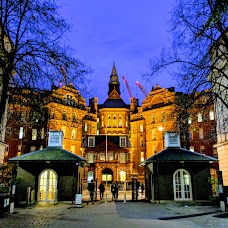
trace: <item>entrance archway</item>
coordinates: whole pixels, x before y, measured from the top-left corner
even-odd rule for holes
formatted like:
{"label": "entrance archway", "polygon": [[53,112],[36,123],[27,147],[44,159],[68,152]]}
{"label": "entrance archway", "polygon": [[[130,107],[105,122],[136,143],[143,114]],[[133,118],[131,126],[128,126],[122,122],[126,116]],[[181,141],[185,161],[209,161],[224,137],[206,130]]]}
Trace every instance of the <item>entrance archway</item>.
{"label": "entrance archway", "polygon": [[103,180],[106,184],[106,186],[109,184],[111,184],[113,180],[113,171],[109,168],[105,168],[102,172],[102,182]]}
{"label": "entrance archway", "polygon": [[48,169],[41,172],[41,174],[39,176],[39,194],[38,199],[41,201],[46,201],[46,202],[50,201],[54,201],[56,196],[57,188],[57,175],[55,171],[50,169]]}

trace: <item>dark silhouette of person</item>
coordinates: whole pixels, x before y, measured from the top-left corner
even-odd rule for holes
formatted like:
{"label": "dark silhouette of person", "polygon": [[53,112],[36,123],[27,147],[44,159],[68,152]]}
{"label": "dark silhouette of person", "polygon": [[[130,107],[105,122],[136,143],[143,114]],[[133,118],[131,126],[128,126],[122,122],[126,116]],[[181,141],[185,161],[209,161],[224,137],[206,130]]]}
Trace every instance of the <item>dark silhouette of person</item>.
{"label": "dark silhouette of person", "polygon": [[112,200],[115,199],[115,182],[113,182],[111,186],[112,198]]}
{"label": "dark silhouette of person", "polygon": [[95,186],[93,181],[92,179],[90,183],[88,183],[88,190],[90,194],[90,198],[93,205],[94,203],[94,194]]}
{"label": "dark silhouette of person", "polygon": [[120,186],[118,182],[116,180],[115,185],[114,195],[115,197],[113,198],[118,199],[118,194]]}
{"label": "dark silhouette of person", "polygon": [[100,191],[100,199],[102,200],[104,196],[105,187],[103,183],[101,182],[98,188]]}
{"label": "dark silhouette of person", "polygon": [[145,188],[143,183],[141,183],[141,194],[145,193],[144,192],[144,190]]}

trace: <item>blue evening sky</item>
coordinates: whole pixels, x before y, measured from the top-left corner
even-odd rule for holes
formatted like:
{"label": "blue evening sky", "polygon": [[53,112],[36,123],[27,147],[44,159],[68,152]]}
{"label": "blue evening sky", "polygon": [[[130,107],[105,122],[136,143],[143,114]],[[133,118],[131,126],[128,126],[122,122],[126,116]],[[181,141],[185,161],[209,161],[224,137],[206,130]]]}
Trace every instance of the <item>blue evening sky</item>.
{"label": "blue evening sky", "polygon": [[131,89],[133,96],[139,98],[140,104],[145,97],[135,82],[139,81],[148,93],[157,82],[162,87],[168,88],[175,85],[170,76],[164,73],[162,77],[151,78],[149,83],[141,79],[141,75],[149,70],[149,60],[158,56],[163,46],[166,46],[168,42],[168,36],[170,13],[175,0],[80,0],[62,0],[64,6],[61,10],[61,14],[70,21],[73,26],[71,32],[67,34],[67,38],[74,49],[76,49],[79,59],[92,67],[93,71],[92,77],[91,88],[93,88],[93,95],[89,97],[84,97],[87,99],[95,96],[99,98],[99,103],[103,103],[107,97],[108,85],[112,68],[113,62],[115,63],[121,86],[121,97],[126,103],[130,104],[130,98],[126,86],[122,79],[122,75],[126,78]]}

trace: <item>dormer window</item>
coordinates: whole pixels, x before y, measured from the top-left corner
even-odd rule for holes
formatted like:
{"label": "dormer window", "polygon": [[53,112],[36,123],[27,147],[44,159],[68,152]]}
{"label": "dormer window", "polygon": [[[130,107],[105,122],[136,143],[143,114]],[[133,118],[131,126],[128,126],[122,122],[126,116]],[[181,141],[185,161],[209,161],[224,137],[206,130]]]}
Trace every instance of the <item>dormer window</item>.
{"label": "dormer window", "polygon": [[88,137],[88,147],[95,147],[95,137]]}
{"label": "dormer window", "polygon": [[126,137],[120,137],[120,142],[119,140],[120,146],[121,147],[126,147]]}

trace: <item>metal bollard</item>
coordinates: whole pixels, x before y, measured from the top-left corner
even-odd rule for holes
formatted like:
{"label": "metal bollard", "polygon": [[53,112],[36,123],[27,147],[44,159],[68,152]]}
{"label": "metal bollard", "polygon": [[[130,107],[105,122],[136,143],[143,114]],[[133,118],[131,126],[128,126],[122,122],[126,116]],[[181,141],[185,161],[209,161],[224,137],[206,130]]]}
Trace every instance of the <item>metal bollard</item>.
{"label": "metal bollard", "polygon": [[122,203],[127,203],[126,200],[126,191],[124,191],[124,202]]}

